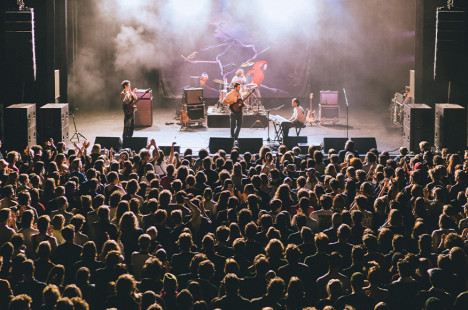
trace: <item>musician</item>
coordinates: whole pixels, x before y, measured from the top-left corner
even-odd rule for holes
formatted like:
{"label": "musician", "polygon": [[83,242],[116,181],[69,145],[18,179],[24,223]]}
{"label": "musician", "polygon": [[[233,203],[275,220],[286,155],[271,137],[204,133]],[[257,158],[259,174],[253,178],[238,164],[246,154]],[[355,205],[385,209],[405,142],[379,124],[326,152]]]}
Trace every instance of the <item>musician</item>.
{"label": "musician", "polygon": [[122,101],[122,105],[124,113],[124,123],[123,138],[129,137],[133,137],[134,127],[134,113],[136,108],[135,104],[138,98],[135,92],[136,89],[131,90],[131,84],[129,80],[125,80],[121,82],[122,90],[120,96]]}
{"label": "musician", "polygon": [[242,87],[242,85],[246,84],[247,80],[244,74],[244,70],[242,69],[238,69],[233,77],[231,81],[231,85],[234,85],[234,83],[239,83]]}
{"label": "musician", "polygon": [[304,108],[300,105],[300,101],[296,98],[292,98],[291,104],[293,108],[293,113],[292,115],[289,119],[290,123],[286,123],[286,122],[281,124],[283,133],[283,139],[288,137],[289,135],[289,129],[292,127],[304,127],[305,121],[306,121],[306,117]]}
{"label": "musician", "polygon": [[[231,111],[230,117],[230,121],[231,137],[232,137],[236,140],[238,139],[241,127],[242,127],[242,117],[243,115],[242,110],[241,108],[239,112],[237,112]],[[235,83],[233,84],[233,88],[226,96],[222,102],[230,106],[235,103],[239,100],[241,100],[240,87],[241,89],[240,83]]]}
{"label": "musician", "polygon": [[409,86],[405,86],[405,90],[403,94],[403,104],[411,104],[413,102],[412,99],[411,95],[410,88]]}

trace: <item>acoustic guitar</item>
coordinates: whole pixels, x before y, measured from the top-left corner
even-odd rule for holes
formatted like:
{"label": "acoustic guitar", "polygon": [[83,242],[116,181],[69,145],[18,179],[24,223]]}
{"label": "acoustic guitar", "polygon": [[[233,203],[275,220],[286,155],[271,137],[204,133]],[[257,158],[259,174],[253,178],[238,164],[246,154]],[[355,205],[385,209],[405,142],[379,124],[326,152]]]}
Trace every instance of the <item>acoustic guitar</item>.
{"label": "acoustic guitar", "polygon": [[236,102],[229,104],[229,107],[231,111],[237,113],[242,112],[242,110],[245,105],[244,101],[249,97],[255,92],[256,88],[253,88],[246,96],[237,100]]}

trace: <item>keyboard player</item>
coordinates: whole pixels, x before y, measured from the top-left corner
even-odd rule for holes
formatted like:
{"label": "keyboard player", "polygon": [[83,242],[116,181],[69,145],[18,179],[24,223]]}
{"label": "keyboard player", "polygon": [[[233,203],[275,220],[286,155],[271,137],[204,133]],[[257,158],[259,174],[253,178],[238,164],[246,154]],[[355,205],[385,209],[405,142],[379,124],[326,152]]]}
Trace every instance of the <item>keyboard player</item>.
{"label": "keyboard player", "polygon": [[281,124],[283,133],[283,139],[287,138],[289,135],[289,129],[292,127],[304,127],[305,121],[306,121],[306,117],[304,108],[300,105],[300,101],[296,98],[293,98],[291,102],[291,106],[293,107],[293,113],[291,117],[289,119],[290,122],[284,122]]}

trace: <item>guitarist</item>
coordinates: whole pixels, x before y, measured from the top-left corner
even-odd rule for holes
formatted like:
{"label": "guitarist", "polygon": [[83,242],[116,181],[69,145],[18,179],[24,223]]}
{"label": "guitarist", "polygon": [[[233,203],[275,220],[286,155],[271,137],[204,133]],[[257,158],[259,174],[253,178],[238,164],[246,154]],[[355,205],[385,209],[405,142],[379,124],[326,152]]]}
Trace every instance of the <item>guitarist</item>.
{"label": "guitarist", "polygon": [[120,95],[122,101],[122,105],[124,113],[124,123],[123,138],[129,137],[133,137],[134,127],[134,114],[136,106],[135,104],[138,99],[137,95],[135,93],[135,88],[133,91],[131,88],[131,84],[129,80],[124,80],[121,84],[123,89]]}
{"label": "guitarist", "polygon": [[[241,127],[242,127],[242,119],[243,115],[242,111],[242,107],[236,111],[231,108],[230,121],[231,136],[236,140],[238,139]],[[233,84],[233,89],[228,93],[222,102],[230,106],[243,101],[240,92],[241,85],[237,82]]]}

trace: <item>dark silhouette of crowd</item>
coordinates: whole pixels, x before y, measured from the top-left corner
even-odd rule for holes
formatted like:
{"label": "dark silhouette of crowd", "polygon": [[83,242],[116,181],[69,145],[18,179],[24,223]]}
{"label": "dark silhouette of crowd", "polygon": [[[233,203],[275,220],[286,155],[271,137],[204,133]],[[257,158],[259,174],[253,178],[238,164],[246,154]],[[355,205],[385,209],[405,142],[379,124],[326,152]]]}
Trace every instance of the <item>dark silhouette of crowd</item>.
{"label": "dark silhouette of crowd", "polygon": [[202,148],[196,155],[189,148],[182,154],[174,153],[174,144],[169,154],[164,154],[152,139],[148,147],[137,152],[126,150],[115,152],[87,142],[69,148],[63,143],[50,140],[43,145],[0,155],[0,309],[149,309],[153,310],[250,309],[425,309],[430,310],[468,309],[467,235],[468,227],[467,152],[450,154],[445,148],[437,152],[426,142],[420,142],[420,151],[414,154],[402,147],[397,155],[372,149],[360,157],[349,140],[343,150],[330,150],[325,153],[318,147],[310,146],[304,155],[298,146],[289,151],[283,144],[277,151],[263,145],[258,154],[242,153],[236,148],[211,154]]}

